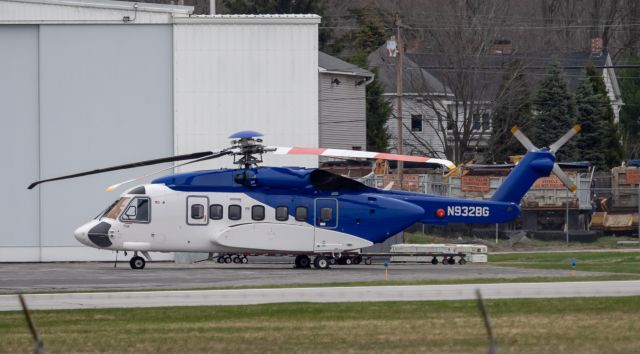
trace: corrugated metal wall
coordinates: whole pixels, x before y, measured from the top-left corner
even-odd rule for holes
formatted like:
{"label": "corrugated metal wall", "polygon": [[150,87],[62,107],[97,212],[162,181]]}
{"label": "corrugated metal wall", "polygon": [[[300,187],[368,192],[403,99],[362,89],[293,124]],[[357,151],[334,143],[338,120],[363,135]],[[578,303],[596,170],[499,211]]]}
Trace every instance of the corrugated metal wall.
{"label": "corrugated metal wall", "polygon": [[[26,186],[39,177],[39,138],[38,134],[39,120],[38,91],[38,26],[0,26],[0,64],[0,117],[2,125],[0,129],[0,154],[3,165],[0,181],[0,191],[3,201],[0,205],[0,224],[2,228],[0,235],[0,261],[7,261],[22,257],[26,260],[37,260],[39,256],[39,220],[40,216],[39,205],[39,196],[37,192],[27,191]],[[23,251],[17,253],[18,248]]]}
{"label": "corrugated metal wall", "polygon": [[[175,25],[175,93],[174,97],[176,146],[176,154],[223,148],[229,145],[228,135],[241,130],[256,130],[263,133],[265,144],[279,146],[318,146],[318,96],[317,25],[319,18],[302,19],[259,19],[200,18]],[[266,155],[265,164],[296,166],[317,166],[317,156],[282,156]],[[196,164],[188,168],[197,169],[232,166],[230,158],[222,158],[214,161]]]}
{"label": "corrugated metal wall", "polygon": [[[365,84],[356,86],[355,82],[362,79],[348,75],[326,74],[321,73],[319,81],[319,95],[320,121],[319,132],[320,146],[325,147],[345,149],[352,149],[357,146],[362,150],[366,150],[366,115]],[[340,83],[332,83],[336,78]]]}
{"label": "corrugated metal wall", "polygon": [[81,246],[73,237],[73,230],[96,215],[119,195],[102,192],[106,186],[139,175],[145,170],[115,172],[43,185],[32,191],[25,190],[31,181],[107,166],[173,154],[172,87],[172,31],[170,25],[129,26],[121,25],[69,25],[7,26],[0,26],[0,46],[16,50],[2,51],[0,67],[1,73],[0,88],[3,94],[0,110],[3,121],[1,157],[3,161],[10,161],[10,167],[2,176],[1,195],[9,195],[10,202],[3,204],[0,222],[6,228],[0,239],[0,261],[31,261],[113,259],[113,253]]}

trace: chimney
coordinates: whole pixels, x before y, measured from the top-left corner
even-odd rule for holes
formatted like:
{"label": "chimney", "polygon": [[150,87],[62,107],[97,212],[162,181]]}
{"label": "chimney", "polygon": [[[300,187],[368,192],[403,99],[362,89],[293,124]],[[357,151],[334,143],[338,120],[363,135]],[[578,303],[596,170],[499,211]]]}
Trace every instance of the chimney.
{"label": "chimney", "polygon": [[513,53],[513,49],[511,41],[502,39],[503,40],[495,40],[492,45],[491,52],[493,54],[511,55]]}
{"label": "chimney", "polygon": [[591,39],[591,56],[594,57],[598,57],[602,55],[603,47],[603,39],[600,37],[596,37]]}

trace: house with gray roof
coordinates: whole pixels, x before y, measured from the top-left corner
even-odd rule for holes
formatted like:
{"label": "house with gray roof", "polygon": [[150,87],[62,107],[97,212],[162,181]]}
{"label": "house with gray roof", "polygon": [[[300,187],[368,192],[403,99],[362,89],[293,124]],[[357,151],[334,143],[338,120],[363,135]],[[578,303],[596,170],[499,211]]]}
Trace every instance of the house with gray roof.
{"label": "house with gray roof", "polygon": [[[491,106],[501,86],[503,71],[512,60],[517,59],[521,62],[526,70],[526,76],[531,94],[535,94],[550,65],[556,63],[563,68],[564,76],[570,91],[574,93],[580,79],[584,77],[584,67],[589,64],[596,66],[603,77],[614,114],[617,123],[622,104],[622,96],[610,55],[596,46],[589,50],[564,53],[558,55],[554,53],[514,54],[512,50],[498,51],[479,59],[475,64],[488,70],[477,71],[473,85],[476,101],[472,129],[478,132],[470,139],[476,139],[476,147],[480,150],[488,148],[487,143],[491,133]],[[408,53],[403,57],[403,90],[402,109],[404,152],[408,154],[429,154],[440,157],[451,156],[446,150],[446,141],[451,138],[451,129],[440,126],[435,111],[439,110],[441,115],[454,114],[451,110],[456,99],[446,84],[450,71],[440,68],[450,66],[450,61],[441,54],[427,53],[414,54]],[[396,58],[387,56],[386,46],[382,46],[368,56],[369,67],[377,67],[378,77],[385,87],[385,95],[394,107],[395,118],[397,97],[396,90]],[[391,136],[390,147],[397,146],[397,121],[392,117],[387,125]]]}
{"label": "house with gray roof", "polygon": [[319,51],[318,55],[319,77],[318,83],[319,87],[319,146],[325,147],[354,150],[366,150],[366,85],[373,80],[374,75],[369,71]]}

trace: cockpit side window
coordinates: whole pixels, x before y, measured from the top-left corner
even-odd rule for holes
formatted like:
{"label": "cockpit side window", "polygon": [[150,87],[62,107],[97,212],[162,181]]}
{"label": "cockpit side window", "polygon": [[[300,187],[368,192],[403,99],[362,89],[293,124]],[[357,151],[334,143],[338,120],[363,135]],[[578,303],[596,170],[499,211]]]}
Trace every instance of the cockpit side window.
{"label": "cockpit side window", "polygon": [[113,219],[115,220],[121,213],[129,202],[131,198],[127,197],[122,197],[124,198],[121,198],[116,202],[105,212],[104,217],[106,218]]}
{"label": "cockpit side window", "polygon": [[120,218],[123,222],[129,222],[146,223],[150,222],[150,199],[147,197],[135,197],[124,210]]}

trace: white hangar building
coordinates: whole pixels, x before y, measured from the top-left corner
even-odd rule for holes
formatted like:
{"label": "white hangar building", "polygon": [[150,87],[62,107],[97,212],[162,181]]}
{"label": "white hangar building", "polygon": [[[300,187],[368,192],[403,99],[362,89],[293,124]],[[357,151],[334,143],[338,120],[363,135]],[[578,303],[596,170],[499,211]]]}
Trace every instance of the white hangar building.
{"label": "white hangar building", "polygon": [[[317,28],[320,18],[314,15],[250,16],[192,16],[193,7],[100,0],[9,0],[0,2],[0,157],[3,165],[0,181],[0,193],[4,201],[0,206],[0,262],[26,261],[113,260],[113,253],[84,247],[73,238],[74,229],[96,215],[118,197],[122,190],[111,193],[104,192],[106,186],[159,169],[161,165],[133,170],[119,171],[44,184],[32,190],[26,188],[32,181],[131,162],[193,152],[215,150],[228,146],[230,134],[242,130],[256,130],[264,133],[265,143],[278,146],[318,146],[318,67]],[[316,167],[318,158],[310,156],[265,156],[265,163]],[[232,167],[232,160],[223,158],[213,162],[196,164],[195,169]],[[153,259],[172,259],[173,255],[160,254]]]}

